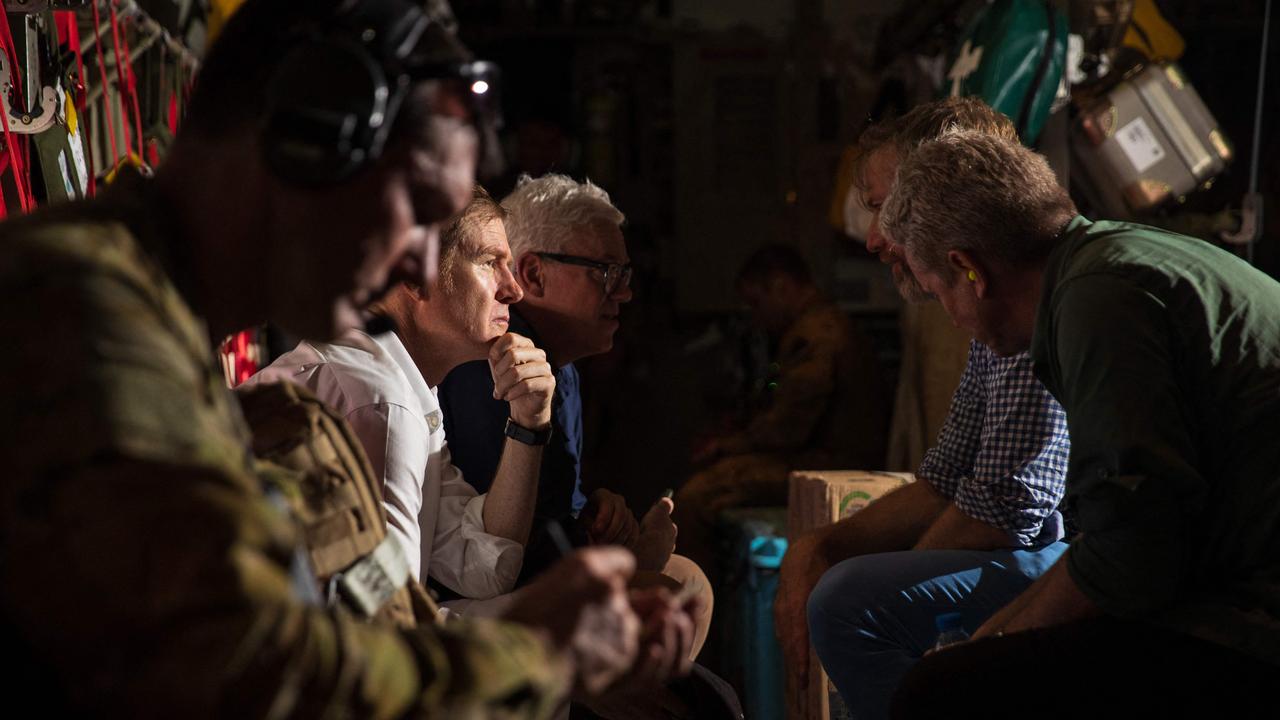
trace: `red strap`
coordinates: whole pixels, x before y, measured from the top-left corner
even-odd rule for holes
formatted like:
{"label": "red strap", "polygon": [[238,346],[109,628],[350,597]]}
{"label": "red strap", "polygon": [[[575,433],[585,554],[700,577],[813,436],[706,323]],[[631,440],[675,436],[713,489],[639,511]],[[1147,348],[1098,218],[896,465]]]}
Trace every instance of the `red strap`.
{"label": "red strap", "polygon": [[[111,0],[111,48],[115,54],[115,72],[120,84],[120,118],[124,123],[124,145],[141,159],[145,154],[142,145],[142,120],[138,115],[138,97],[133,81],[133,65],[129,64],[129,47],[125,31],[120,25],[119,15],[115,13],[115,0]],[[129,116],[132,112],[134,129],[129,128]]]}
{"label": "red strap", "polygon": [[92,9],[95,38],[95,47],[98,58],[98,68],[103,91],[103,95],[104,115],[108,133],[111,157],[107,164],[112,167],[120,156],[116,144],[116,138],[111,114],[107,106],[107,89],[109,85],[105,69],[105,57],[100,29],[101,25],[97,0],[93,0]]}
{"label": "red strap", "polygon": [[128,95],[133,111],[136,136],[136,144],[141,156],[144,143],[144,136],[141,121],[140,103],[137,90],[138,86],[136,74],[133,68],[131,59],[132,55],[128,40],[128,34],[126,28],[121,28],[120,33],[124,54],[124,69],[126,74]]}
{"label": "red strap", "polygon": [[11,64],[11,84],[14,89],[20,103],[26,105],[22,92],[22,85],[17,75],[18,66],[16,52],[16,47],[13,40],[7,13],[0,13],[0,38],[3,42],[6,54]]}
{"label": "red strap", "polygon": [[[9,157],[7,152],[0,152],[0,175],[9,165]],[[0,191],[0,220],[7,218],[7,207],[4,201],[3,193]]]}
{"label": "red strap", "polygon": [[140,158],[142,154],[140,142],[142,138],[131,138],[131,131],[129,127],[129,110],[125,103],[130,90],[126,76],[127,59],[123,58],[121,52],[120,30],[116,6],[114,0],[109,5],[113,50],[115,57],[118,80],[120,110],[124,129],[126,152],[135,152]]}
{"label": "red strap", "polygon": [[[30,212],[34,207],[34,203],[29,185],[30,179],[26,171],[24,149],[11,130],[7,112],[0,110],[0,117],[3,121],[3,133],[6,153],[9,159],[22,212]],[[10,67],[10,84],[14,89],[19,103],[23,103],[17,60],[10,27],[6,13],[0,11],[0,38],[3,42],[5,54]]]}
{"label": "red strap", "polygon": [[32,208],[33,204],[28,193],[28,189],[24,183],[30,181],[24,170],[22,152],[15,139],[15,134],[11,132],[11,128],[8,119],[8,113],[0,109],[0,117],[3,121],[3,134],[5,146],[5,153],[9,157],[19,198],[20,206],[23,212],[29,212]]}
{"label": "red strap", "polygon": [[55,15],[60,41],[70,47],[76,60],[78,86],[76,89],[75,98],[77,105],[77,110],[83,113],[85,109],[84,87],[87,80],[85,75],[78,24],[75,11],[55,11]]}

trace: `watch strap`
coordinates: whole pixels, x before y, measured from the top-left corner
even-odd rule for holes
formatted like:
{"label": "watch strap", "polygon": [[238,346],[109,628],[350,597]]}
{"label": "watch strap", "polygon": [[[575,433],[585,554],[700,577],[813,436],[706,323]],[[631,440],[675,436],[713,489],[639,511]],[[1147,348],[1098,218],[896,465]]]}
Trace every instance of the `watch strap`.
{"label": "watch strap", "polygon": [[506,436],[524,444],[534,446],[543,446],[549,443],[552,436],[552,428],[550,424],[543,430],[534,430],[524,427],[508,417],[504,431]]}

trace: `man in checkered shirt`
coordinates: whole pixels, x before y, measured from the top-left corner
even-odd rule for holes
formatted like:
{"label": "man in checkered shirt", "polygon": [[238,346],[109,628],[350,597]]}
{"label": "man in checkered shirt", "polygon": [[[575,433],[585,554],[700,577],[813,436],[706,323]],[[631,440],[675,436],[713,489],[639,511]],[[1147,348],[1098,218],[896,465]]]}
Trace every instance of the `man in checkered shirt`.
{"label": "man in checkered shirt", "polygon": [[[984,345],[972,341],[967,364],[936,445],[927,452],[916,474],[918,481],[889,494],[850,518],[795,540],[784,559],[775,610],[776,628],[787,659],[790,702],[801,712],[807,696],[809,641],[855,718],[886,718],[892,695],[902,677],[936,641],[938,616],[958,612],[962,626],[970,632],[1033,583],[1065,550],[1063,518],[1057,508],[1064,491],[1069,445],[1065,414],[1033,374],[1028,354],[1000,358]],[[856,183],[873,218],[866,245],[890,267],[899,290],[908,300],[928,299],[904,263],[900,250],[885,239],[878,228],[878,209],[894,180],[898,163],[916,146],[956,126],[1016,139],[1011,122],[976,99],[952,98],[919,107],[896,122],[869,130],[860,141],[862,162]]]}

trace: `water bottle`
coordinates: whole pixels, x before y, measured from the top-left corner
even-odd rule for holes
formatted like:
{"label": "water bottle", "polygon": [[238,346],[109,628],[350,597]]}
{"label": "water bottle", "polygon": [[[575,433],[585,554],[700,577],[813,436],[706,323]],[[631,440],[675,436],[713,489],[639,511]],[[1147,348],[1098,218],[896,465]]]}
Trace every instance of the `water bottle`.
{"label": "water bottle", "polygon": [[958,612],[939,614],[935,619],[935,626],[938,632],[937,639],[934,646],[935,651],[951,645],[967,641],[970,636],[964,629],[962,625],[962,615]]}

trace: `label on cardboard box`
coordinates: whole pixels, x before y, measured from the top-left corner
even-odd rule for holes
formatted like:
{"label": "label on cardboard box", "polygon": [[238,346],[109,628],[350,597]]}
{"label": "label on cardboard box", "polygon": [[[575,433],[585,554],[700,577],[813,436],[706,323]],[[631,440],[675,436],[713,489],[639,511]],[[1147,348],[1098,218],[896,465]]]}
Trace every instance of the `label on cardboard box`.
{"label": "label on cardboard box", "polygon": [[912,481],[915,477],[909,473],[895,473],[875,471],[802,471],[791,473],[788,516],[788,531],[794,536],[815,528],[824,526],[851,516],[887,493]]}

